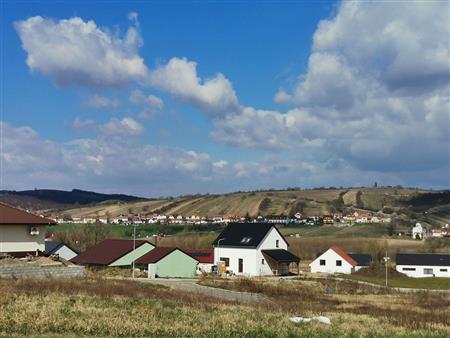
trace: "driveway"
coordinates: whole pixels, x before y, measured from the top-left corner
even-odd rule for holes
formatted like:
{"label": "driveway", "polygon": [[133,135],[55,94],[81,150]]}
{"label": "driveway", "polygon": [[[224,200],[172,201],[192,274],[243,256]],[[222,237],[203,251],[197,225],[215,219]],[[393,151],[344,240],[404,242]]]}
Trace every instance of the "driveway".
{"label": "driveway", "polygon": [[175,289],[199,294],[229,301],[232,301],[251,305],[256,304],[268,303],[272,304],[276,304],[268,298],[262,295],[254,293],[242,292],[228,290],[199,285],[197,284],[198,280],[196,279],[170,279],[158,278],[154,279],[140,278],[135,280],[142,282],[163,285]]}

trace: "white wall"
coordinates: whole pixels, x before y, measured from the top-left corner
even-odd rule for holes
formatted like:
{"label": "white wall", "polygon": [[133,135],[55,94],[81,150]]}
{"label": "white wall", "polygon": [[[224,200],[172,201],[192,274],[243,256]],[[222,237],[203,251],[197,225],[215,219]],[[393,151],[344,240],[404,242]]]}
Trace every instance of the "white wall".
{"label": "white wall", "polygon": [[[318,273],[316,272],[327,273],[335,273],[352,274],[352,265],[345,260],[340,256],[332,249],[328,249],[328,250],[313,261],[309,265],[312,273]],[[337,259],[342,261],[342,266],[337,266],[336,263]],[[320,266],[320,260],[325,260],[325,266]]]}
{"label": "white wall", "polygon": [[[422,266],[402,265],[397,265],[396,268],[397,271],[407,275],[407,276],[412,277],[433,277],[433,275],[436,277],[445,277],[450,278],[450,267],[448,266]],[[424,269],[432,269],[434,274],[429,274],[425,275],[424,273]],[[404,270],[405,268],[408,269],[416,269],[412,271],[408,270]],[[448,271],[439,271],[442,269],[446,270]]]}
{"label": "white wall", "polygon": [[[288,250],[288,246],[283,238],[275,228],[272,228],[260,244],[261,245],[257,248],[256,267],[257,267],[256,272],[257,275],[272,275],[273,273],[270,267],[267,262],[267,261],[262,252],[262,250],[277,249],[281,249]],[[277,239],[279,242],[279,247],[276,246]],[[262,259],[264,259],[264,264],[262,264]]]}
{"label": "white wall", "polygon": [[[36,250],[45,251],[45,226],[23,225],[0,225],[0,252],[35,252]],[[30,235],[30,227],[32,226],[38,228],[39,232],[39,235]]]}
{"label": "white wall", "polygon": [[[214,253],[215,261],[219,261],[221,257],[229,258],[229,265],[226,269],[231,271],[237,275],[257,275],[257,271],[259,270],[259,266],[255,266],[256,260],[256,249],[252,248],[232,248],[218,247],[214,248]],[[239,257],[243,259],[243,273],[238,273],[238,261]]]}
{"label": "white wall", "polygon": [[215,264],[207,263],[198,263],[197,268],[197,274],[200,275],[203,273],[211,273],[212,271],[212,266]]}

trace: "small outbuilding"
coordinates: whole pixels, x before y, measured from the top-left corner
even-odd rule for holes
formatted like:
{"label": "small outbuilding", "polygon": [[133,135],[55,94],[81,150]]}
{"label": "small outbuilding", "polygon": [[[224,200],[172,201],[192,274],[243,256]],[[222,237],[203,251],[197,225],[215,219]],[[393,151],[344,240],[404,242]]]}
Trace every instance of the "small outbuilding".
{"label": "small outbuilding", "polygon": [[367,254],[348,254],[338,247],[337,246],[333,246],[322,254],[309,264],[311,273],[335,273],[350,274],[362,268],[367,267],[371,264],[372,260],[371,256]]}
{"label": "small outbuilding", "polygon": [[179,248],[173,247],[157,247],[135,261],[136,266],[148,271],[148,278],[157,278],[155,277],[163,278],[167,277],[178,278],[190,278],[195,277],[198,260],[188,254]]}
{"label": "small outbuilding", "polygon": [[150,251],[154,249],[154,245],[145,240],[137,240],[134,242],[133,240],[107,239],[92,247],[75,257],[71,259],[71,262],[82,265],[119,267],[131,266],[132,262]]}
{"label": "small outbuilding", "polygon": [[199,262],[197,266],[197,274],[210,273],[212,272],[212,269],[214,265],[214,250],[213,248],[209,249],[195,249],[189,248],[191,249],[183,249],[184,252],[188,254],[194,258]]}
{"label": "small outbuilding", "polygon": [[66,260],[70,260],[78,255],[78,253],[63,242],[59,241],[45,241],[45,253],[44,251],[45,256],[48,256],[57,255],[62,258]]}
{"label": "small outbuilding", "polygon": [[410,277],[445,277],[450,278],[450,254],[396,254],[396,270]]}

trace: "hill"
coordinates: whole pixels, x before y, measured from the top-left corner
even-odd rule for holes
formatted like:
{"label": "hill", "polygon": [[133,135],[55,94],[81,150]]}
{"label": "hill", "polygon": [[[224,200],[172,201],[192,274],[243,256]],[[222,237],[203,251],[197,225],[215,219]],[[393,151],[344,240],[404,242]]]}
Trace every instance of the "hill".
{"label": "hill", "polygon": [[307,216],[321,215],[352,210],[366,210],[376,212],[380,211],[409,221],[414,220],[420,221],[433,225],[440,225],[446,222],[450,222],[450,191],[433,191],[407,188],[352,188],[348,189],[275,190],[267,191],[241,192],[219,195],[205,195],[183,196],[175,198],[107,203],[83,207],[70,208],[63,212],[72,216],[99,216],[108,215],[113,217],[121,214],[158,213],[169,215],[175,215],[190,216],[194,215],[203,216],[230,215],[241,216],[293,215],[298,211]]}
{"label": "hill", "polygon": [[4,190],[0,191],[0,202],[27,209],[34,210],[40,210],[55,209],[77,205],[84,205],[96,203],[101,203],[107,201],[113,201],[134,202],[143,199],[139,197],[121,194],[105,194],[75,189],[71,191],[67,191],[48,189],[34,189],[36,190],[16,191],[12,191]]}

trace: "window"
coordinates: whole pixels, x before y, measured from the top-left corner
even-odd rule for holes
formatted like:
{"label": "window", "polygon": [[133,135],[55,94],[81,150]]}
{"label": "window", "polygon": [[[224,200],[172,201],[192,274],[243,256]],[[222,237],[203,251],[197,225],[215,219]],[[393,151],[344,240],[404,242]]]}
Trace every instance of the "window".
{"label": "window", "polygon": [[242,237],[241,243],[246,244],[250,242],[252,238],[250,237],[244,237],[243,239]]}
{"label": "window", "polygon": [[326,265],[326,261],[323,259],[321,259],[320,262],[320,266],[325,266]]}
{"label": "window", "polygon": [[265,260],[263,258],[261,261],[262,266],[263,265],[265,265]]}
{"label": "window", "polygon": [[342,260],[336,260],[336,266],[342,266]]}
{"label": "window", "polygon": [[433,273],[433,269],[431,268],[432,269],[428,268],[424,268],[423,273],[426,275],[432,275]]}
{"label": "window", "polygon": [[244,259],[240,258],[238,260],[238,272],[241,273],[243,272],[243,260]]}
{"label": "window", "polygon": [[449,270],[445,269],[440,269],[440,272],[447,272]]}
{"label": "window", "polygon": [[225,266],[228,267],[229,267],[229,258],[224,257],[220,257],[220,261],[221,261],[225,262]]}
{"label": "window", "polygon": [[404,268],[406,267],[402,268],[402,271],[416,271],[416,269],[414,268]]}
{"label": "window", "polygon": [[279,248],[279,240],[276,240],[276,248]]}

